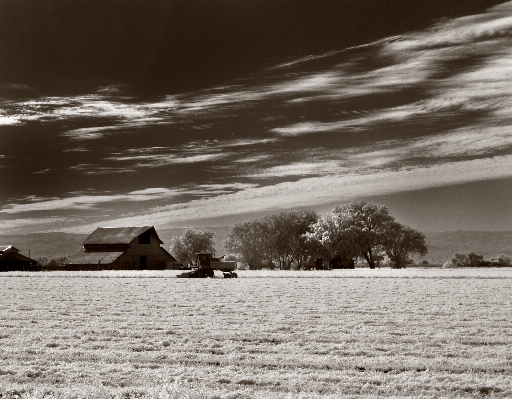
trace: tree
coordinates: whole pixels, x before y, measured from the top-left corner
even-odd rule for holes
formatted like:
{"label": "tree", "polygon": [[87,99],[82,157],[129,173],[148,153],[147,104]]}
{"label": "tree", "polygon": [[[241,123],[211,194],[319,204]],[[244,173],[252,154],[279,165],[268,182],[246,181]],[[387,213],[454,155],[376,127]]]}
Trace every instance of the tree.
{"label": "tree", "polygon": [[447,268],[454,268],[459,267],[453,262],[453,258],[447,260],[443,263],[442,268],[446,269]]}
{"label": "tree", "polygon": [[263,218],[263,222],[267,227],[268,231],[271,233],[269,237],[269,251],[271,256],[279,265],[279,269],[289,269],[294,262],[299,266],[309,254],[308,251],[310,249],[307,244],[305,235],[312,224],[318,220],[318,213],[311,211],[286,211]]}
{"label": "tree", "polygon": [[311,231],[306,235],[309,240],[316,241],[322,249],[322,256],[328,256],[333,263],[342,267],[350,266],[350,260],[359,257],[364,258],[371,269],[375,268],[383,258],[382,254],[386,253],[394,266],[398,268],[403,267],[408,261],[411,253],[426,254],[427,250],[424,235],[395,221],[394,217],[390,215],[388,207],[365,202],[355,202],[344,206],[338,205],[334,207],[332,214],[321,218],[311,226]]}
{"label": "tree", "polygon": [[474,267],[485,266],[488,264],[483,260],[483,255],[479,255],[473,252],[467,254],[455,253],[451,260],[454,266],[459,267]]}
{"label": "tree", "polygon": [[425,236],[421,233],[407,226],[402,225],[397,222],[391,222],[386,227],[386,236],[383,245],[383,249],[392,263],[392,268],[403,268],[408,263],[410,254],[416,253],[422,256],[426,254],[428,250],[425,241]]}
{"label": "tree", "polygon": [[467,266],[467,256],[464,254],[459,253],[455,253],[453,257],[450,260],[451,264],[455,267],[463,267]]}
{"label": "tree", "polygon": [[268,246],[268,232],[265,225],[259,220],[236,223],[229,233],[228,237],[224,244],[225,249],[230,253],[238,255],[244,263],[248,265],[250,269],[256,269],[261,268],[268,256],[269,249]]}
{"label": "tree", "polygon": [[180,262],[187,262],[188,264],[192,264],[196,263],[196,253],[214,253],[214,239],[213,233],[204,229],[201,230],[197,229],[187,229],[182,235],[175,237],[171,240],[170,249],[171,254]]}
{"label": "tree", "polygon": [[497,260],[499,265],[500,266],[507,266],[511,264],[511,259],[509,256],[501,254],[502,255],[499,255]]}
{"label": "tree", "polygon": [[306,241],[310,250],[311,254],[319,257],[323,257],[331,260],[331,265],[335,268],[346,265],[351,268],[354,262],[354,257],[358,257],[358,253],[352,244],[352,237],[347,230],[343,219],[340,214],[334,214],[320,217],[316,223],[312,224],[309,232],[305,234]]}
{"label": "tree", "polygon": [[483,258],[483,255],[479,255],[473,252],[471,252],[467,254],[467,266],[472,267],[474,267],[485,266],[486,264]]}
{"label": "tree", "polygon": [[355,249],[358,256],[364,257],[370,268],[374,270],[376,263],[378,254],[382,249],[385,242],[389,226],[394,222],[394,218],[390,215],[388,207],[365,202],[355,202],[345,206],[338,205],[333,209],[333,213],[339,218],[342,233],[345,237]]}
{"label": "tree", "polygon": [[312,223],[318,219],[318,215],[312,211],[285,211],[254,220],[236,224],[231,230],[225,243],[225,249],[231,253],[238,254],[251,269],[260,268],[264,266],[273,268],[277,264],[282,269],[289,269],[294,262],[298,265],[309,255],[310,247],[307,243],[304,235],[308,230]]}

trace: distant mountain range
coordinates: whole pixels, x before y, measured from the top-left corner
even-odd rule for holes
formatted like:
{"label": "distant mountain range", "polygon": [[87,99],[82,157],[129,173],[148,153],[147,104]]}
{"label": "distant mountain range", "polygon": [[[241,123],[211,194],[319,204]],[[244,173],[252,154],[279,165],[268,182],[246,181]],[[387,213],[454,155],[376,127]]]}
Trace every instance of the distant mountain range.
{"label": "distant mountain range", "polygon": [[[453,231],[449,232],[431,232],[425,233],[427,244],[429,251],[425,258],[429,263],[440,264],[457,252],[462,253],[474,252],[483,255],[485,259],[490,260],[501,254],[512,255],[512,231],[499,231],[495,232],[477,231]],[[56,232],[51,233],[40,233],[12,235],[0,235],[0,245],[13,245],[21,251],[21,253],[36,259],[45,257],[50,258],[66,257],[77,251],[88,234],[75,234]],[[224,254],[223,245],[231,227],[227,226],[205,228],[215,234],[215,248],[218,255]],[[159,229],[158,233],[164,244],[167,250],[172,237],[180,234],[187,228],[173,228],[169,229]]]}

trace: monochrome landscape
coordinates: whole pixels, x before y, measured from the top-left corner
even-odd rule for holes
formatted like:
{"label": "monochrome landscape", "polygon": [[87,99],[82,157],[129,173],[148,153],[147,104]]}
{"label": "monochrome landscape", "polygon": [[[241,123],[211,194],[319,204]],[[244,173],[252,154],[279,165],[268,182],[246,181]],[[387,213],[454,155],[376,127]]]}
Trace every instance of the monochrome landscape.
{"label": "monochrome landscape", "polygon": [[[2,0],[0,8],[0,398],[108,399],[397,398],[512,398],[512,118],[512,2],[500,0],[250,0],[80,0]],[[197,252],[209,261],[238,266],[234,275],[217,268],[210,278],[189,278],[195,271],[169,270],[195,266]],[[133,267],[115,266],[113,254],[146,245],[172,261],[157,265],[146,255],[132,255]],[[8,256],[34,260],[30,267],[9,269]],[[195,248],[186,245],[185,235],[207,237],[207,245]],[[137,231],[126,243],[105,239],[124,230]]]}

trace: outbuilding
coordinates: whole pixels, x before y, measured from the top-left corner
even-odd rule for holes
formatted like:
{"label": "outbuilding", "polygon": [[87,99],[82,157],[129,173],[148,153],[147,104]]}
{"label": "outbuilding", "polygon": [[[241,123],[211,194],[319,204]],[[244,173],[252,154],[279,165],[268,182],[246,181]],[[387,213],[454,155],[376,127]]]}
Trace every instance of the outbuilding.
{"label": "outbuilding", "polygon": [[35,271],[39,270],[39,266],[37,261],[19,253],[19,249],[11,245],[0,245],[0,271]]}
{"label": "outbuilding", "polygon": [[181,264],[161,246],[162,242],[153,226],[144,226],[140,227],[99,227],[90,235],[85,240],[81,249],[67,260],[64,268],[69,270],[158,270],[178,268]]}

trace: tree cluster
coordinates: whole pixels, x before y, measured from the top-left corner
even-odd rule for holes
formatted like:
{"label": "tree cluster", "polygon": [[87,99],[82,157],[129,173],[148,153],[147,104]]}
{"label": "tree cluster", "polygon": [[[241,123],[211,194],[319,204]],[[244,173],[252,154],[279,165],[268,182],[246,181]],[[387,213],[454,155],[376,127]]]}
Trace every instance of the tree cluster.
{"label": "tree cluster", "polygon": [[365,259],[370,268],[374,268],[387,256],[393,268],[403,268],[408,262],[411,254],[425,255],[427,251],[424,235],[399,223],[391,216],[387,207],[364,202],[358,202],[343,206],[336,206],[331,214],[323,217],[312,211],[301,211],[283,212],[255,220],[236,224],[230,231],[225,247],[228,252],[239,256],[241,261],[246,263],[253,269],[263,267],[289,269],[293,263],[300,268],[306,260],[321,258],[329,260],[332,267],[353,267],[354,261],[359,258]]}
{"label": "tree cluster", "polygon": [[511,263],[511,258],[505,255],[501,255],[494,261],[485,261],[483,255],[476,254],[475,252],[471,252],[467,254],[456,253],[450,259],[446,261],[443,267],[477,267],[500,266],[509,266]]}
{"label": "tree cluster", "polygon": [[289,269],[294,262],[299,268],[304,261],[312,255],[314,251],[305,234],[309,231],[310,226],[318,220],[318,214],[312,211],[285,211],[258,219],[235,224],[229,234],[224,246],[228,253],[236,254],[242,262],[246,263],[250,269],[257,269],[263,267],[285,269]]}
{"label": "tree cluster", "polygon": [[508,266],[512,265],[512,261],[510,257],[506,255],[499,255],[497,259],[497,262],[499,266]]}
{"label": "tree cluster", "polygon": [[346,259],[364,258],[372,270],[387,256],[393,268],[403,268],[409,261],[410,255],[416,253],[424,256],[427,252],[424,235],[417,231],[396,221],[387,207],[365,202],[357,202],[343,206],[339,205],[334,208],[332,214],[323,217],[311,226],[311,230],[307,235],[308,239],[318,243],[324,255]]}

